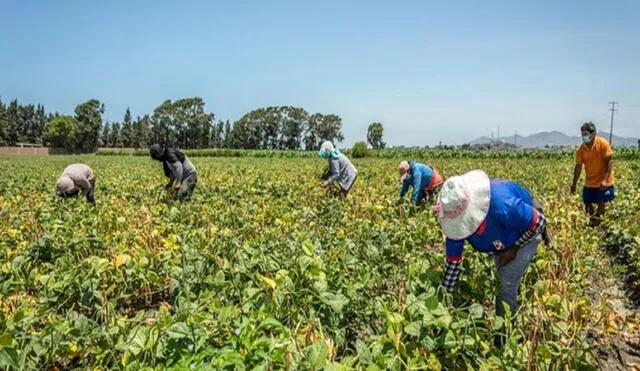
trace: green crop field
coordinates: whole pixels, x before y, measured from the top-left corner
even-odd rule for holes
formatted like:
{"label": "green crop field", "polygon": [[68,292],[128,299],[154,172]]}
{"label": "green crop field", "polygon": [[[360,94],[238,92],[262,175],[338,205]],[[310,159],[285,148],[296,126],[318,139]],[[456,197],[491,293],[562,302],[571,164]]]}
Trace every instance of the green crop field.
{"label": "green crop field", "polygon": [[[443,237],[432,210],[394,204],[398,197],[397,158],[354,159],[360,173],[356,184],[346,200],[329,195],[318,180],[327,163],[319,158],[191,158],[199,171],[199,181],[192,202],[178,204],[163,188],[165,181],[160,163],[138,156],[0,157],[0,368],[21,369],[323,369],[598,369],[617,359],[615,350],[632,348],[638,341],[639,316],[618,303],[625,298],[638,302],[639,268],[640,163],[636,160],[615,162],[617,197],[601,229],[589,229],[579,196],[568,193],[573,167],[572,158],[548,159],[523,158],[445,159],[417,158],[436,166],[447,177],[476,168],[524,184],[544,203],[554,244],[540,247],[528,272],[519,298],[522,305],[511,322],[494,317],[493,302],[497,285],[493,257],[466,248],[462,280],[452,296],[439,287],[444,260]],[[82,199],[60,200],[54,196],[55,182],[65,165],[81,161],[93,167],[97,177],[95,209]],[[493,335],[506,330],[509,339],[502,350],[493,347]],[[631,352],[622,360],[632,362]]]}

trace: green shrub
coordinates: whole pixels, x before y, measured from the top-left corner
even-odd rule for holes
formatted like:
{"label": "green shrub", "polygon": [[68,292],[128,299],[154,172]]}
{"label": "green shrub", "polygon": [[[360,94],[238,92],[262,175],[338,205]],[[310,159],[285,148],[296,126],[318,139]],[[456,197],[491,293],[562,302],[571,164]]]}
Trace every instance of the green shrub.
{"label": "green shrub", "polygon": [[357,158],[363,158],[369,156],[369,150],[366,143],[363,141],[362,141],[355,143],[355,144],[351,152],[352,157]]}

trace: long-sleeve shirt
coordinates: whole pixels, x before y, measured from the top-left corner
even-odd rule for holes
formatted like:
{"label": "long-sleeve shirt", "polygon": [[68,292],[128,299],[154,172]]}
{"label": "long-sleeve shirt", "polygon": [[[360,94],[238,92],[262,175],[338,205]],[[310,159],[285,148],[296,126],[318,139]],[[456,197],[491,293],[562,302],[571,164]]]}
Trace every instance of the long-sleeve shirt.
{"label": "long-sleeve shirt", "polygon": [[164,170],[165,174],[169,179],[169,186],[175,183],[179,184],[188,177],[197,173],[196,169],[192,162],[185,156],[185,160],[181,162],[173,151],[167,151],[166,159],[163,163]]}
{"label": "long-sleeve shirt", "polygon": [[488,253],[496,253],[524,246],[544,231],[546,220],[543,214],[536,210],[531,194],[523,187],[513,182],[497,179],[491,179],[490,204],[487,216],[476,231],[470,236],[464,240],[452,240],[447,238],[445,243],[447,261],[443,283],[447,291],[452,291],[457,283],[465,240],[476,250]]}
{"label": "long-sleeve shirt", "polygon": [[428,188],[435,188],[443,183],[442,179],[433,168],[424,164],[411,161],[410,164],[411,172],[409,176],[403,181],[400,193],[400,198],[404,197],[408,191],[409,187],[413,188],[411,199],[412,202],[416,202],[420,193],[423,189],[432,190]]}
{"label": "long-sleeve shirt", "polygon": [[340,153],[338,157],[330,156],[328,160],[330,170],[332,175],[325,183],[326,186],[330,185],[337,181],[343,190],[348,191],[355,180],[358,173],[356,168],[344,154]]}
{"label": "long-sleeve shirt", "polygon": [[[90,167],[84,164],[78,164],[80,163],[67,166],[63,171],[61,178],[66,177],[70,178],[73,183],[73,188],[65,187],[63,189],[59,189],[60,192],[70,192],[76,189],[78,189],[83,195],[87,195],[91,190],[91,186],[90,181],[94,179],[95,175]],[[59,184],[67,184],[59,182]]]}

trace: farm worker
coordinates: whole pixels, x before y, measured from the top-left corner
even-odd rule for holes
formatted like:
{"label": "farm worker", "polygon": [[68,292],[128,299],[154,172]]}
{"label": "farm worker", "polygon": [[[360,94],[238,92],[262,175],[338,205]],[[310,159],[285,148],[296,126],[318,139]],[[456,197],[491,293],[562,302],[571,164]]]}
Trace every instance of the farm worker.
{"label": "farm worker", "polygon": [[[605,203],[611,202],[615,197],[614,177],[612,156],[613,154],[610,144],[603,138],[596,135],[596,126],[591,122],[587,122],[581,126],[582,143],[577,152],[573,180],[571,187],[571,192],[575,194],[577,182],[580,176],[583,164],[586,171],[586,177],[585,184],[582,191],[582,198],[585,205],[586,212],[590,217],[590,226],[598,226],[605,211]],[[594,204],[598,206],[594,211]]]}
{"label": "farm worker", "polygon": [[437,213],[437,219],[446,237],[446,264],[442,283],[448,292],[453,292],[459,277],[464,244],[465,240],[476,250],[487,253],[493,253],[500,281],[500,290],[496,300],[496,314],[504,318],[505,310],[502,302],[507,304],[513,314],[516,309],[516,303],[520,282],[528,266],[532,261],[545,232],[546,220],[541,210],[536,208],[537,203],[526,189],[514,182],[498,179],[490,179],[482,170],[474,170],[463,175],[450,178],[443,185],[434,209]]}
{"label": "farm worker", "polygon": [[418,205],[424,204],[425,199],[430,200],[440,189],[444,181],[435,168],[421,163],[402,161],[398,168],[402,185],[399,203],[408,191],[409,187],[413,188],[411,197],[411,201]]}
{"label": "farm worker", "polygon": [[150,154],[152,159],[162,162],[165,176],[169,178],[169,182],[165,186],[166,190],[173,187],[176,193],[176,197],[181,201],[190,199],[198,180],[195,166],[192,163],[180,150],[172,148],[163,148],[155,143],[150,148]]}
{"label": "farm worker", "polygon": [[57,181],[56,185],[57,191],[57,195],[62,198],[67,198],[74,197],[81,193],[85,196],[88,202],[93,205],[95,204],[94,194],[95,186],[95,175],[92,169],[88,165],[77,163],[68,166],[64,169],[62,174]]}
{"label": "farm worker", "polygon": [[327,141],[322,143],[319,153],[318,153],[320,157],[328,160],[330,173],[330,178],[323,183],[323,187],[328,187],[337,182],[339,184],[344,195],[347,195],[356,180],[358,172],[355,167],[347,157],[336,149],[331,142]]}

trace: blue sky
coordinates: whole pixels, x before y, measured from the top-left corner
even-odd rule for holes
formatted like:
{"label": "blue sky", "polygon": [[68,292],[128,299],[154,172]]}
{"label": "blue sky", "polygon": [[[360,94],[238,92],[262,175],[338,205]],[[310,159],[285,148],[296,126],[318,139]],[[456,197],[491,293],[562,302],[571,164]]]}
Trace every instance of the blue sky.
{"label": "blue sky", "polygon": [[576,135],[581,121],[592,120],[604,130],[609,124],[608,100],[620,101],[614,132],[624,136],[640,136],[640,1],[621,1],[609,4],[599,1],[341,1],[28,1],[4,0],[0,17],[0,95],[4,101],[17,98],[24,103],[43,103],[48,110],[71,113],[77,104],[93,97],[105,102],[107,120],[121,120],[128,105],[135,116],[150,112],[165,99],[200,95],[217,118],[235,120],[254,108],[271,105],[302,106],[310,112],[335,113],[343,117],[344,146],[365,138],[369,122],[383,121],[387,143],[417,145],[444,143],[462,143],[500,128],[502,134],[528,134],[543,130],[558,130]]}

